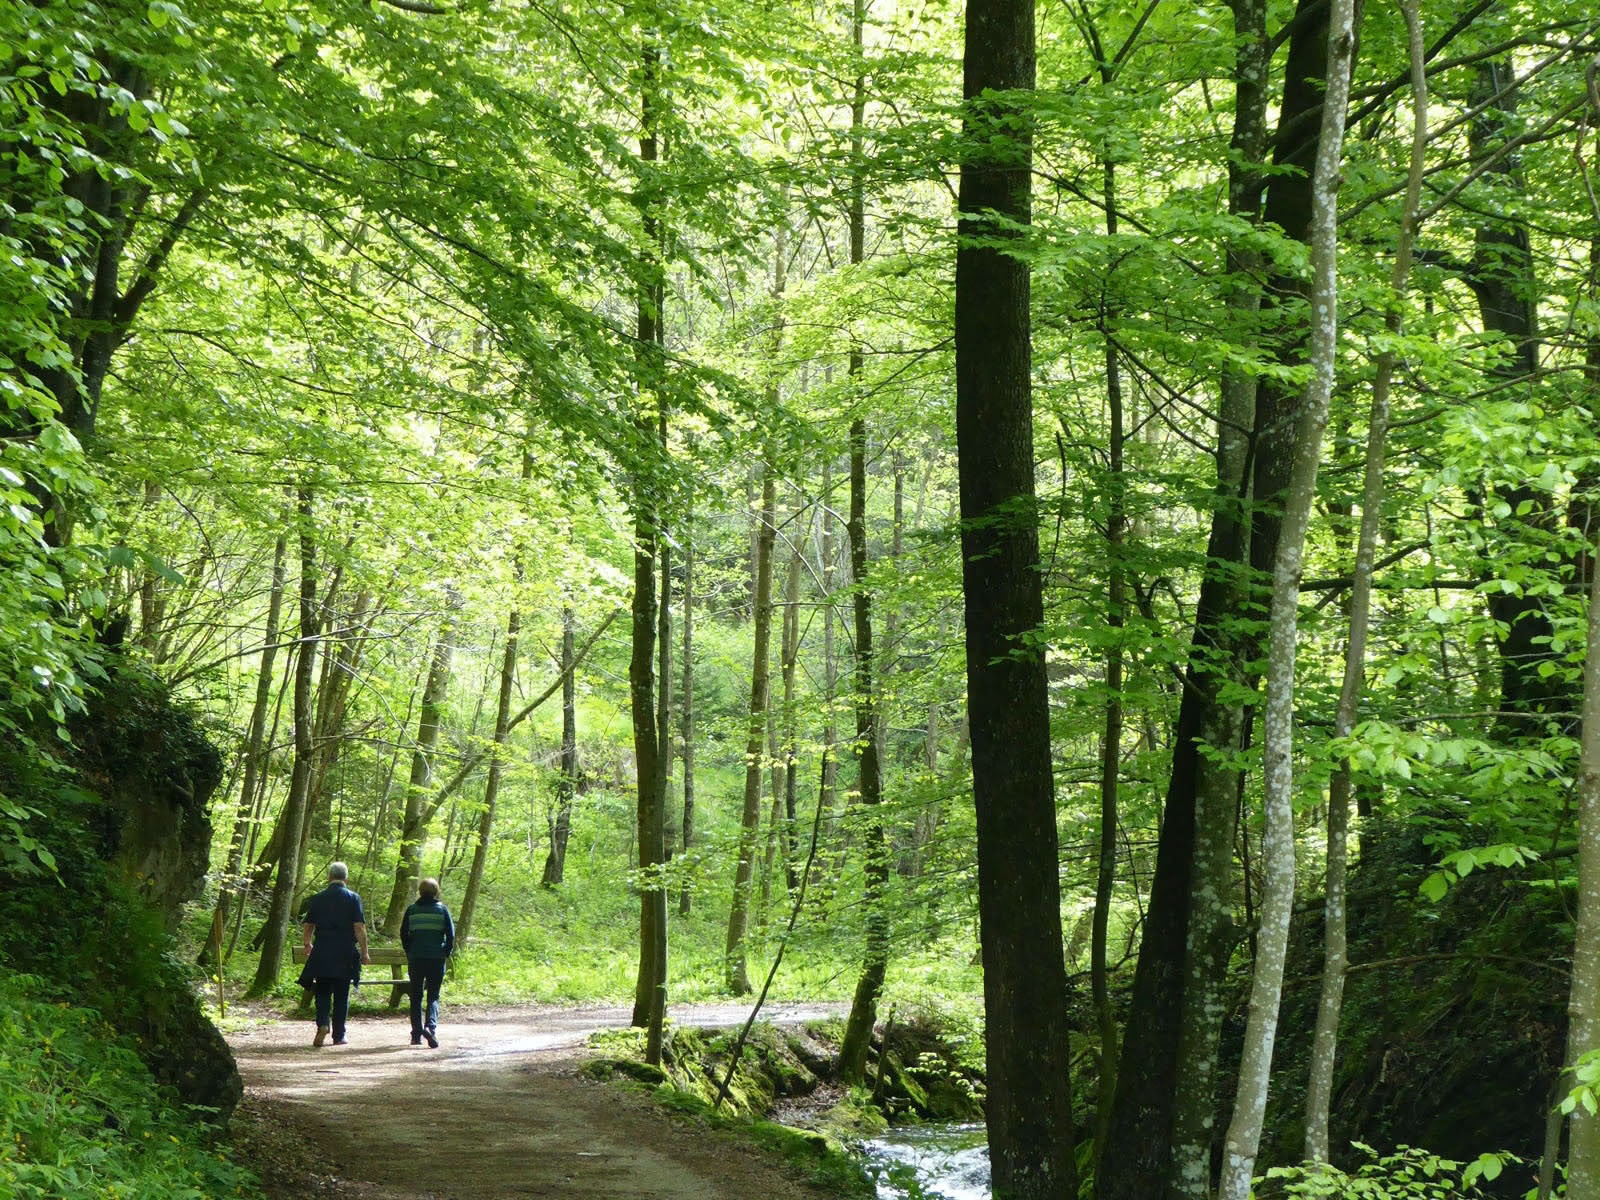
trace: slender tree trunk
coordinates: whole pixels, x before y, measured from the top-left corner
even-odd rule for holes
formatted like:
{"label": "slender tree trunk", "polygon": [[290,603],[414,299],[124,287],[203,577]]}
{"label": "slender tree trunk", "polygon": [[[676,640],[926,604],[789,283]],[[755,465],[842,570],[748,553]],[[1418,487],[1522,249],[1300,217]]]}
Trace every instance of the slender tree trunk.
{"label": "slender tree trunk", "polygon": [[[669,861],[673,853],[673,832],[669,799],[673,754],[671,733],[674,702],[672,675],[673,644],[671,622],[671,597],[672,561],[671,544],[667,537],[661,537],[659,576],[661,581],[659,602],[657,608],[657,726],[659,742],[657,790],[661,805],[664,836],[662,862]],[[667,443],[667,429],[664,414],[659,432],[663,448]]]}
{"label": "slender tree trunk", "polygon": [[730,992],[739,997],[751,991],[745,949],[751,903],[751,896],[761,812],[762,744],[770,687],[771,582],[776,510],[775,472],[769,463],[763,475],[761,494],[761,522],[756,542],[751,693],[746,745],[746,769],[738,853],[725,952],[726,983]]}
{"label": "slender tree trunk", "polygon": [[[642,462],[635,476],[634,497],[635,536],[632,647],[629,681],[637,782],[638,864],[641,872],[640,957],[632,1024],[646,1028],[646,1058],[659,1066],[666,991],[667,918],[665,892],[660,873],[664,857],[664,797],[660,791],[662,738],[656,707],[655,652],[657,605],[655,566],[659,541],[660,487]],[[652,452],[666,454],[660,439],[664,409],[664,268],[661,258],[664,231],[660,213],[664,198],[655,170],[660,159],[658,133],[662,104],[660,91],[663,54],[657,32],[648,32],[641,53],[641,120],[638,200],[647,250],[648,281],[640,293],[638,308],[638,346],[644,381],[636,422],[641,458]]]}
{"label": "slender tree trunk", "polygon": [[799,594],[805,544],[804,536],[799,534],[790,559],[785,588],[785,605],[781,653],[783,700],[782,710],[783,732],[781,751],[782,772],[784,873],[788,889],[793,894],[799,887],[798,852],[796,837],[797,815],[797,726],[795,696],[800,636]]}
{"label": "slender tree trunk", "polygon": [[823,460],[820,550],[820,574],[824,596],[823,685],[823,722],[821,759],[819,769],[819,796],[825,823],[830,823],[836,806],[837,761],[835,751],[838,740],[837,720],[834,705],[837,693],[837,655],[833,591],[836,584],[835,562],[837,554],[832,485],[832,458],[830,453]]}
{"label": "slender tree trunk", "polygon": [[[1600,569],[1592,569],[1591,574],[1587,628],[1587,655],[1585,663],[1578,791],[1578,904],[1568,1013],[1569,1021],[1567,1060],[1569,1067],[1585,1055],[1600,1052]],[[1600,1118],[1579,1105],[1570,1115],[1567,1196],[1581,1199],[1600,1195]]]}
{"label": "slender tree trunk", "polygon": [[[1125,624],[1126,588],[1123,549],[1126,526],[1126,482],[1123,472],[1125,434],[1120,356],[1106,329],[1104,344],[1108,422],[1108,461],[1106,531],[1107,573],[1104,725],[1101,738],[1100,824],[1095,903],[1091,939],[1091,988],[1100,1038],[1099,1074],[1094,1157],[1098,1163],[1109,1128],[1117,1067],[1119,1030],[1110,996],[1108,954],[1109,920],[1116,874],[1123,705],[1123,649],[1121,638]],[[1103,163],[1103,194],[1107,237],[1115,238],[1119,230],[1115,164],[1107,158]],[[1103,84],[1111,84],[1110,66],[1102,68]]]}
{"label": "slender tree trunk", "polygon": [[233,896],[241,885],[240,873],[252,818],[257,785],[265,764],[264,744],[284,592],[286,585],[286,538],[280,535],[275,542],[263,646],[258,667],[256,692],[244,748],[239,807],[230,838],[228,853],[207,942],[201,957],[202,964],[219,965],[222,960],[222,946]]}
{"label": "slender tree trunk", "polygon": [[[493,743],[481,811],[477,823],[472,862],[456,925],[457,940],[464,945],[469,941],[492,838],[514,692],[521,617],[519,609],[514,605],[507,616],[507,630],[501,665]],[[570,625],[563,630],[563,655],[571,654]],[[519,582],[522,574],[520,560],[515,573]]]}
{"label": "slender tree trunk", "polygon": [[[882,781],[878,708],[874,684],[875,665],[872,622],[872,595],[867,585],[868,557],[866,534],[866,459],[867,439],[865,418],[857,418],[851,425],[851,501],[847,531],[851,552],[854,605],[856,753],[858,768],[858,791],[864,843],[864,896],[866,939],[864,959],[840,1048],[838,1071],[841,1081],[858,1084],[865,1076],[866,1060],[888,963],[888,920],[884,907],[891,862],[882,817]],[[859,371],[859,351],[852,355],[852,369]]]}
{"label": "slender tree trunk", "polygon": [[[1328,1162],[1330,1157],[1329,1121],[1345,975],[1348,961],[1345,902],[1351,773],[1347,760],[1336,768],[1329,789],[1324,921],[1325,957],[1307,1096],[1304,1157],[1311,1162]],[[1363,685],[1373,572],[1383,494],[1390,385],[1398,359],[1393,350],[1384,350],[1376,364],[1366,450],[1361,517],[1350,598],[1349,638],[1333,737],[1348,738],[1354,726]],[[1401,0],[1408,36],[1413,112],[1413,133],[1408,184],[1396,246],[1391,285],[1395,298],[1385,320],[1390,334],[1397,334],[1401,326],[1400,300],[1407,286],[1426,156],[1428,99],[1423,35],[1418,0]]]}
{"label": "slender tree trunk", "polygon": [[[890,864],[881,810],[882,790],[879,724],[875,693],[871,593],[867,585],[868,557],[866,534],[866,465],[867,431],[865,416],[857,415],[850,425],[850,508],[847,531],[851,557],[855,644],[854,697],[859,799],[863,813],[865,945],[864,959],[841,1044],[838,1071],[841,1081],[858,1084],[864,1077],[866,1060],[888,960],[888,926],[883,904]],[[865,261],[865,77],[863,65],[855,77],[851,111],[850,262],[857,265]],[[867,0],[855,0],[852,21],[853,41],[859,56],[863,47]],[[857,381],[864,369],[864,356],[858,343],[851,348],[847,371]]]}
{"label": "slender tree trunk", "polygon": [[[693,516],[691,510],[684,522],[683,625],[681,683],[681,725],[683,784],[682,850],[687,857],[693,842],[695,810],[694,734],[693,719],[693,594],[694,564]],[[690,915],[692,904],[692,887],[686,878],[680,894],[679,909],[681,915]]]}
{"label": "slender tree trunk", "polygon": [[1326,84],[1314,179],[1310,234],[1312,273],[1311,377],[1297,423],[1297,449],[1278,540],[1270,610],[1263,757],[1264,806],[1263,881],[1257,949],[1235,1106],[1226,1139],[1219,1200],[1248,1200],[1265,1112],[1287,951],[1295,881],[1292,750],[1298,606],[1304,542],[1312,507],[1337,359],[1337,201],[1354,44],[1354,0],[1330,0]]}
{"label": "slender tree trunk", "polygon": [[1034,480],[1029,265],[1001,247],[1031,221],[1031,107],[1022,96],[1034,87],[1034,6],[1032,0],[968,0],[965,36],[963,95],[965,100],[955,284],[956,407],[968,685],[977,839],[978,891],[987,1037],[986,1122],[996,1200],[1072,1200],[1077,1194],[1057,841],[1045,659],[1036,639],[1043,617]]}
{"label": "slender tree trunk", "polygon": [[447,596],[447,609],[439,635],[434,645],[420,702],[417,731],[413,749],[395,876],[382,927],[388,934],[397,932],[419,876],[420,862],[431,813],[427,800],[432,780],[443,706],[450,679],[459,597],[452,589]]}
{"label": "slender tree trunk", "polygon": [[293,710],[294,758],[283,823],[286,830],[284,849],[279,858],[257,973],[247,995],[253,997],[263,995],[275,988],[290,924],[295,916],[293,905],[299,879],[299,828],[304,816],[313,758],[313,700],[312,693],[318,632],[317,591],[313,493],[309,486],[301,486],[297,493],[300,552],[300,643],[296,660]]}
{"label": "slender tree trunk", "polygon": [[550,844],[543,870],[542,887],[557,887],[564,881],[564,867],[570,832],[571,811],[578,780],[575,671],[573,665],[575,638],[575,616],[571,605],[563,607],[562,659],[563,673],[562,735],[559,779],[557,786],[555,809],[550,828]]}

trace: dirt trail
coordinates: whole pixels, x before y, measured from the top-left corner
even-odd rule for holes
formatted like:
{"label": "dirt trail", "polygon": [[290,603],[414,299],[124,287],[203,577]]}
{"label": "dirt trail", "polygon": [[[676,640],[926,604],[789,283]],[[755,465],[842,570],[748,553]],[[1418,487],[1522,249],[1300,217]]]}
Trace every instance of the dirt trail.
{"label": "dirt trail", "polygon": [[[577,1076],[583,1038],[598,1029],[627,1027],[629,1009],[521,1007],[446,1014],[438,1050],[410,1046],[404,1014],[352,1016],[346,1046],[312,1049],[310,1021],[269,1020],[228,1036],[247,1089],[236,1123],[247,1151],[262,1169],[271,1194],[279,1200],[337,1196],[367,1200],[497,1200],[526,1197],[600,1200],[817,1200],[819,1192],[784,1175],[777,1162],[722,1133],[673,1117],[639,1096]],[[670,1015],[680,1025],[730,1025],[741,1023],[749,1009],[726,1005],[676,1008]],[[779,1007],[763,1011],[763,1019],[787,1024],[829,1015],[824,1008]]]}

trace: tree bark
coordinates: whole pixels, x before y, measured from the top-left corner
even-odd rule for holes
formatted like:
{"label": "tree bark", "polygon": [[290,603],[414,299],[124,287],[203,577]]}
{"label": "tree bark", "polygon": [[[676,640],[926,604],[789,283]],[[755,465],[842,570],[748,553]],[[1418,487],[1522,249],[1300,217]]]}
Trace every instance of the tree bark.
{"label": "tree bark", "polygon": [[[692,509],[684,524],[683,621],[681,684],[681,755],[683,770],[683,811],[681,844],[683,853],[687,856],[693,843],[695,811],[695,794],[693,656],[693,585],[695,564]],[[692,907],[692,887],[686,877],[680,893],[679,914],[688,916]]]}
{"label": "tree bark", "polygon": [[[463,945],[469,941],[492,838],[513,698],[519,642],[521,614],[514,604],[507,617],[506,636],[502,659],[492,748],[482,807],[477,822],[472,861],[456,924],[457,939]],[[571,653],[570,626],[563,626],[563,657]],[[522,574],[519,560],[516,573],[519,583]]]}
{"label": "tree bark", "polygon": [[737,860],[725,950],[726,984],[736,997],[751,992],[745,948],[752,896],[752,887],[761,813],[762,747],[770,687],[771,586],[776,500],[774,471],[769,463],[762,478],[760,523],[756,540],[751,691],[745,752],[745,779]]}
{"label": "tree bark", "polygon": [[645,468],[651,453],[666,455],[660,436],[664,428],[664,301],[662,191],[654,169],[660,158],[658,131],[662,105],[660,78],[664,59],[658,32],[650,29],[642,46],[640,80],[641,118],[638,203],[647,255],[647,279],[639,294],[637,326],[641,384],[636,424],[641,462],[635,473],[633,498],[635,529],[632,649],[629,671],[630,700],[636,765],[638,857],[640,873],[640,956],[632,1024],[646,1029],[646,1061],[660,1065],[667,976],[666,896],[661,871],[665,856],[665,822],[661,759],[664,752],[656,707],[655,642],[658,615],[655,566],[660,536],[660,489],[654,471]]}
{"label": "tree bark", "polygon": [[257,785],[265,764],[264,744],[284,592],[286,587],[286,538],[280,534],[275,543],[268,606],[263,634],[264,638],[258,669],[256,690],[243,753],[243,767],[238,811],[229,841],[229,848],[207,942],[201,956],[201,963],[221,967],[222,946],[233,896],[242,884],[240,875],[253,814]]}
{"label": "tree bark", "polygon": [[[1243,374],[1224,373],[1212,522],[1173,742],[1173,756],[1127,1025],[1141,1030],[1141,1053],[1122,1061],[1096,1189],[1097,1200],[1147,1200],[1154,1195],[1196,1200],[1209,1196],[1224,972],[1236,935],[1232,920],[1235,835],[1247,714],[1234,695],[1254,686],[1247,665],[1260,656],[1260,635],[1239,631],[1235,616],[1252,610],[1255,579],[1272,565],[1279,528],[1271,510],[1287,481],[1294,442],[1292,398]],[[1273,174],[1263,217],[1301,237],[1309,217],[1310,169],[1317,139],[1304,133],[1306,114],[1320,106],[1326,30],[1319,0],[1302,0],[1293,23],[1273,159],[1294,172]],[[1271,44],[1266,33],[1266,6],[1258,0],[1234,0],[1236,106],[1230,170],[1230,212],[1249,220],[1260,206]],[[1229,313],[1250,329],[1260,320],[1259,257],[1241,246],[1230,246]],[[1282,362],[1296,357],[1299,336],[1292,328],[1274,349]],[[1272,289],[1294,290],[1293,280],[1274,279]]]}
{"label": "tree bark", "polygon": [[382,925],[385,933],[397,933],[418,878],[422,851],[432,813],[427,794],[432,780],[443,705],[450,680],[459,596],[452,588],[447,595],[447,608],[440,632],[433,647],[419,708],[418,723],[406,793],[394,881]]}
{"label": "tree bark", "polygon": [[577,753],[575,672],[573,668],[575,633],[575,616],[570,604],[563,607],[562,658],[562,737],[560,757],[560,776],[557,786],[555,808],[550,827],[550,841],[541,881],[543,887],[557,887],[564,881],[564,866],[570,832],[571,810],[577,786],[579,769]]}
{"label": "tree bark", "polygon": [[[955,285],[956,406],[968,684],[977,839],[978,891],[987,1037],[987,1123],[994,1193],[999,1200],[1068,1200],[1078,1195],[1069,1074],[1070,1061],[1046,668],[1038,633],[1043,617],[1034,483],[1029,266],[1001,246],[1031,221],[1031,111],[1026,95],[1035,85],[1033,0],[968,0],[964,48],[964,112]],[[1008,222],[997,228],[989,211]]]}
{"label": "tree bark", "polygon": [[1355,36],[1353,0],[1329,0],[1326,82],[1314,176],[1310,236],[1312,275],[1311,377],[1297,421],[1295,457],[1277,545],[1269,619],[1267,683],[1264,717],[1263,776],[1264,790],[1263,883],[1256,957],[1233,1117],[1226,1136],[1219,1200],[1248,1200],[1266,1107],[1294,896],[1293,749],[1294,693],[1299,596],[1304,542],[1312,508],[1337,360],[1337,203]]}
{"label": "tree bark", "polygon": [[[858,797],[863,812],[865,945],[863,963],[840,1048],[838,1074],[844,1083],[861,1083],[887,965],[889,928],[883,907],[890,866],[881,810],[882,790],[879,720],[874,685],[875,669],[872,622],[873,599],[867,583],[868,553],[866,534],[866,464],[867,430],[865,417],[857,414],[850,426],[850,503],[846,529],[851,558],[854,628],[854,703],[856,719],[855,755],[858,767]],[[858,66],[852,97],[850,139],[852,162],[849,202],[850,262],[857,266],[865,261],[865,122],[866,80],[863,66]],[[864,40],[867,0],[854,0],[851,32],[859,62]],[[857,381],[864,370],[864,356],[858,343],[849,351],[848,372]]]}
{"label": "tree bark", "polygon": [[[1345,902],[1351,773],[1347,760],[1337,766],[1329,787],[1324,917],[1325,958],[1307,1093],[1304,1156],[1310,1162],[1330,1161],[1329,1122],[1345,974],[1348,961]],[[1348,737],[1354,728],[1363,684],[1373,575],[1383,495],[1390,385],[1398,359],[1393,350],[1385,350],[1377,360],[1369,417],[1360,524],[1350,598],[1349,637],[1334,730],[1335,739]],[[1401,0],[1407,34],[1412,89],[1413,127],[1409,173],[1391,280],[1394,299],[1384,322],[1391,335],[1399,333],[1402,315],[1399,302],[1407,288],[1426,158],[1428,93],[1419,0]]]}
{"label": "tree bark", "polygon": [[[1578,903],[1568,1012],[1569,1020],[1567,1061],[1570,1068],[1583,1056],[1600,1052],[1600,570],[1592,570],[1587,621],[1587,653],[1584,674],[1578,793]],[[1572,1197],[1600,1196],[1600,1116],[1589,1113],[1580,1103],[1570,1114],[1566,1193]]]}
{"label": "tree bark", "polygon": [[297,492],[300,553],[299,623],[300,635],[295,670],[293,710],[294,758],[283,823],[287,833],[279,860],[257,972],[247,995],[254,997],[269,993],[276,985],[289,928],[294,917],[293,906],[299,878],[299,827],[303,820],[314,752],[312,732],[313,712],[312,681],[314,676],[318,630],[317,591],[313,493],[310,487],[302,485]]}

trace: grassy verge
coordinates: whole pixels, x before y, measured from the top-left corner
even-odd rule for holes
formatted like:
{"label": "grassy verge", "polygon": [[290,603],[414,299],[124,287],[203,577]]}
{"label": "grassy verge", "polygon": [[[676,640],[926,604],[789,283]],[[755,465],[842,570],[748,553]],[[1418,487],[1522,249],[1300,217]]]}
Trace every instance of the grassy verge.
{"label": "grassy verge", "polygon": [[228,1163],[208,1141],[208,1128],[174,1106],[154,1081],[127,1039],[119,1037],[91,1010],[43,1000],[44,985],[34,977],[16,976],[0,982],[0,1156],[0,1194],[18,1200],[223,1200],[234,1197],[253,1200],[261,1194],[254,1176]]}

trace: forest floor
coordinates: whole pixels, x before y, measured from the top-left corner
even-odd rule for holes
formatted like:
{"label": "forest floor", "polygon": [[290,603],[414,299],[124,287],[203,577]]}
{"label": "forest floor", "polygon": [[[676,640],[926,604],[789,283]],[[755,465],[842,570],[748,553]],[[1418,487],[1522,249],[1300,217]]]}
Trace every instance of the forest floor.
{"label": "forest floor", "polygon": [[[440,1048],[411,1047],[404,1006],[392,1014],[351,1016],[347,1045],[312,1048],[313,1023],[263,1012],[228,1036],[247,1090],[233,1121],[237,1144],[274,1200],[508,1200],[519,1197],[607,1200],[818,1200],[818,1191],[786,1173],[781,1161],[726,1132],[671,1113],[641,1094],[578,1076],[589,1033],[628,1026],[630,1009],[532,1006],[464,1011],[446,1006],[439,1032]],[[749,1007],[734,1005],[677,1007],[669,1015],[678,1025],[727,1026],[743,1023]],[[785,1005],[763,1010],[762,1019],[787,1026],[834,1014],[833,1008]]]}

